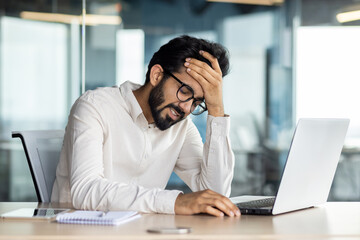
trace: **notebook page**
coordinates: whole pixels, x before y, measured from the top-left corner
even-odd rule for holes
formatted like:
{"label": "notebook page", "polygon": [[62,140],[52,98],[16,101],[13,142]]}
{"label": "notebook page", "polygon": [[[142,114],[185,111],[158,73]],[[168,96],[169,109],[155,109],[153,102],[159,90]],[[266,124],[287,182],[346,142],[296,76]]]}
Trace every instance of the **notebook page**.
{"label": "notebook page", "polygon": [[57,222],[61,223],[82,224],[108,225],[118,225],[140,217],[139,213],[135,211],[111,211],[107,213],[103,216],[103,211],[73,211],[75,212],[61,214],[56,217]]}

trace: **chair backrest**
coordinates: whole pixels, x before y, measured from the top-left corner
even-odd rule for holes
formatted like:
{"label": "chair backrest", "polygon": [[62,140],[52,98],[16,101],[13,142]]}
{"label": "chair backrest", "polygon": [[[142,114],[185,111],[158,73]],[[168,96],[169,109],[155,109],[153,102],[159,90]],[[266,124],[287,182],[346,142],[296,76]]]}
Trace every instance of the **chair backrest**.
{"label": "chair backrest", "polygon": [[11,133],[13,138],[19,137],[21,139],[28,163],[39,202],[50,202],[52,190],[56,175],[56,170],[63,142],[64,130],[43,130],[39,131],[15,131]]}

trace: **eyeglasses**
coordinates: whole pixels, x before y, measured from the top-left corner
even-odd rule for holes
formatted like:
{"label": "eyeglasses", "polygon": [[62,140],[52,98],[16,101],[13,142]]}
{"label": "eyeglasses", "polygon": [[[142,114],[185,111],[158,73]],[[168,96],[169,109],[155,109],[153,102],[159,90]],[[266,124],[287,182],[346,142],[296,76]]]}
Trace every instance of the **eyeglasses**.
{"label": "eyeglasses", "polygon": [[164,71],[164,73],[169,75],[181,84],[181,85],[177,91],[176,95],[179,101],[182,102],[187,102],[193,99],[193,102],[190,109],[191,114],[195,115],[199,115],[206,111],[207,109],[205,101],[203,98],[195,98],[194,95],[194,90],[188,85],[184,83],[168,71]]}

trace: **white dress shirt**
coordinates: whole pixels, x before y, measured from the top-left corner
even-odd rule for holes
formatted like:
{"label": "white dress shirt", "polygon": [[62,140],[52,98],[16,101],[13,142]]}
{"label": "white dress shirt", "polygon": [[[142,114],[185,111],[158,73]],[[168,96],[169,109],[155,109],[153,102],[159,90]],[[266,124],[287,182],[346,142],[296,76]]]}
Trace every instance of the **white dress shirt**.
{"label": "white dress shirt", "polygon": [[85,93],[75,102],[70,112],[59,163],[57,168],[55,181],[52,194],[51,202],[70,202],[76,209],[99,210],[134,210],[142,212],[174,213],[175,201],[180,191],[176,190],[164,190],[173,170],[193,191],[210,189],[224,195],[229,196],[234,166],[234,157],[231,149],[229,135],[230,121],[229,117],[207,117],[206,141],[203,145],[199,132],[189,117],[164,131],[159,130],[155,125],[148,123],[133,93],[140,85],[127,82],[118,87],[99,88]]}

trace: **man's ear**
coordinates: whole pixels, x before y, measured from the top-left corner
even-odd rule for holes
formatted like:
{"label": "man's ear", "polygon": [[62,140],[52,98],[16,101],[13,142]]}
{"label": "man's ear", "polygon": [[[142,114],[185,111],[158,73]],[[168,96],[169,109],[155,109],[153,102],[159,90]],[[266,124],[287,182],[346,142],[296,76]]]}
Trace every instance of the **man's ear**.
{"label": "man's ear", "polygon": [[156,64],[151,68],[150,73],[150,84],[154,87],[159,84],[163,77],[164,76],[163,69],[160,64]]}

